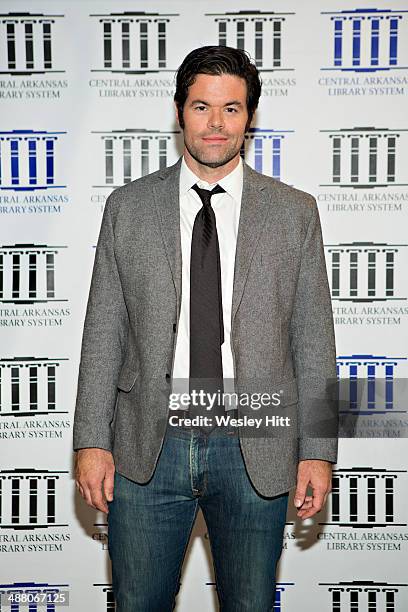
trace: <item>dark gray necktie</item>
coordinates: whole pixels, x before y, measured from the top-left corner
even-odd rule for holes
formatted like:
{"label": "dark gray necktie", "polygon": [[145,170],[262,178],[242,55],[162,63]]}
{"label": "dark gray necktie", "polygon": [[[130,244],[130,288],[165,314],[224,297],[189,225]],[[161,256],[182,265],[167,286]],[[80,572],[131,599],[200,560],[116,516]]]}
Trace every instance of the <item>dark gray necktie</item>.
{"label": "dark gray necktie", "polygon": [[[191,247],[190,276],[190,391],[201,389],[208,393],[223,393],[223,376],[221,346],[224,341],[224,334],[222,302],[220,257],[215,215],[211,205],[211,196],[226,191],[217,184],[212,191],[200,188],[196,184],[192,187],[198,194],[203,204],[196,216],[193,227]],[[215,414],[224,414],[224,408],[216,402],[212,410],[206,410],[204,406],[200,407],[190,406],[189,416],[195,416],[200,415],[213,417],[213,426],[199,426],[206,434],[216,426],[214,419]]]}

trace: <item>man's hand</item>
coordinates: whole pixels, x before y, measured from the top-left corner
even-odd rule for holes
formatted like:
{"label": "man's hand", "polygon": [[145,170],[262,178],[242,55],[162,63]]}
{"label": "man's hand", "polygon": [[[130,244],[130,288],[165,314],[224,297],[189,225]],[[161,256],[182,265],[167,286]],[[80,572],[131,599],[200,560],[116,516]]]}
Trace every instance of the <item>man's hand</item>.
{"label": "man's hand", "polygon": [[[297,486],[294,498],[294,504],[298,509],[297,516],[303,519],[309,518],[321,510],[326,502],[327,497],[331,490],[332,470],[332,464],[324,460],[303,460],[298,463],[297,482]],[[309,483],[313,492],[312,496],[306,496],[306,491]]]}
{"label": "man's hand", "polygon": [[98,448],[85,448],[77,451],[76,455],[75,470],[76,485],[88,505],[105,513],[108,513],[108,506],[107,501],[113,501],[114,478],[115,468],[112,454],[108,451]]}

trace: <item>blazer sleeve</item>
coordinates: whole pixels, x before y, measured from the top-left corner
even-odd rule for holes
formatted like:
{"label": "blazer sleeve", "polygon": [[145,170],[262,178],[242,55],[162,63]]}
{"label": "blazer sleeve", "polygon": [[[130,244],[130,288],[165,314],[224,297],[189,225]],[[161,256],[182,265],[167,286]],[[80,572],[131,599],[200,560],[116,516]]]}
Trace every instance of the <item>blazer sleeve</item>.
{"label": "blazer sleeve", "polygon": [[112,434],[110,424],[113,418],[117,396],[117,383],[126,348],[129,321],[115,255],[114,232],[112,212],[115,202],[114,191],[108,198],[105,205],[95,256],[83,331],[73,431],[73,450],[90,447],[96,447],[112,451]]}
{"label": "blazer sleeve", "polygon": [[301,261],[290,327],[291,346],[297,380],[299,401],[298,408],[299,460],[310,459],[322,459],[333,463],[337,462],[338,446],[338,404],[337,399],[335,337],[331,298],[326,269],[321,227],[316,199],[310,196],[311,211],[301,254]]}

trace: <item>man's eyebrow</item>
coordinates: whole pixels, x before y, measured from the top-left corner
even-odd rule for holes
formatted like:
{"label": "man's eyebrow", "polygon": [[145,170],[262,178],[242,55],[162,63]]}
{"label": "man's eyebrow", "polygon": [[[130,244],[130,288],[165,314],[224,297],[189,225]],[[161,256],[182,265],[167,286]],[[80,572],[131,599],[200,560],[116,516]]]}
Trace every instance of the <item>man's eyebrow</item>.
{"label": "man's eyebrow", "polygon": [[[191,101],[191,105],[198,104],[202,104],[208,106],[210,106],[210,104],[206,101],[198,99]],[[234,105],[238,106],[242,106],[242,103],[238,100],[233,100],[228,102],[227,102],[223,105],[226,106]]]}

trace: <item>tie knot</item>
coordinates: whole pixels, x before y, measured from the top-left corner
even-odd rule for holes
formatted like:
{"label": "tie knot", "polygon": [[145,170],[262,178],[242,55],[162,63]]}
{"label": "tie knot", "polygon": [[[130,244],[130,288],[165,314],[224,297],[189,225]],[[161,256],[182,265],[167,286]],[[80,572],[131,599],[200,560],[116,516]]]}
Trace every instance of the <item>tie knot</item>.
{"label": "tie knot", "polygon": [[209,206],[211,203],[211,196],[218,193],[222,193],[226,191],[218,184],[211,190],[201,188],[196,184],[195,183],[192,187],[198,194],[203,204]]}

